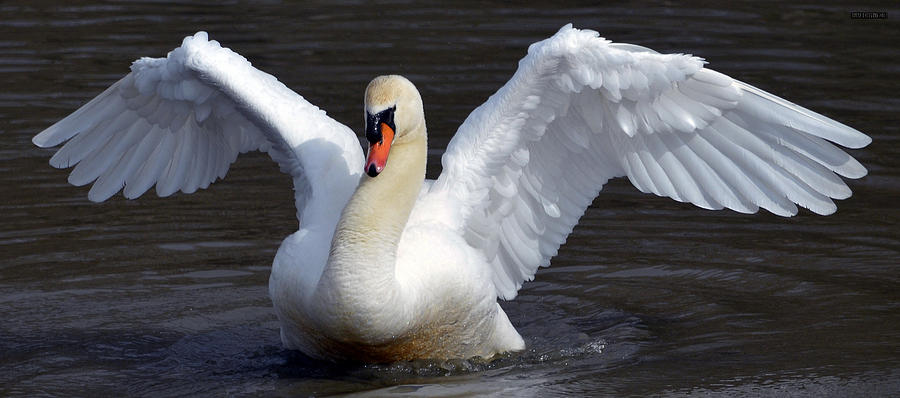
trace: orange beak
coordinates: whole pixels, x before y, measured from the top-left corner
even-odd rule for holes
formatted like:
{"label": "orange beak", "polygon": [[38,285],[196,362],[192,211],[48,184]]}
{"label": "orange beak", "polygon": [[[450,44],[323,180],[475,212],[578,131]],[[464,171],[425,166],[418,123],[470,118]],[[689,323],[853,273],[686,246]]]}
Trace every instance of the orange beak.
{"label": "orange beak", "polygon": [[391,146],[395,133],[393,129],[386,123],[380,123],[381,140],[370,144],[365,168],[366,173],[371,177],[377,176],[385,167]]}

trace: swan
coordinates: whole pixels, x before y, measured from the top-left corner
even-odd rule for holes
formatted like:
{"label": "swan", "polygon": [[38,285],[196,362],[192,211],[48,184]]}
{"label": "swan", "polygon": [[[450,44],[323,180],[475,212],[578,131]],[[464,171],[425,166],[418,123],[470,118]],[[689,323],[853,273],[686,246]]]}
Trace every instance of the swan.
{"label": "swan", "polygon": [[593,30],[579,30],[568,24],[548,39],[532,44],[512,78],[464,120],[442,157],[443,171],[436,180],[425,180],[427,137],[422,98],[413,83],[397,74],[374,78],[364,95],[366,156],[355,133],[237,54],[199,31],[163,58],[142,58],[132,63],[131,72],[79,109],[35,136],[32,143],[49,148],[67,141],[49,160],[56,169],[76,166],[67,180],[77,186],[93,183],[87,198],[100,203],[121,190],[127,199],[137,198],[154,186],[158,196],[193,192],[223,177],[240,152],[264,150],[293,181],[299,229],[282,241],[274,260],[268,287],[285,346],[319,359],[383,362],[428,358],[492,357],[500,353],[522,350],[526,346],[497,301],[514,299],[520,287],[554,256],[588,206],[610,178],[626,177],[637,189],[708,209],[728,209],[751,214],[762,208],[781,216],[795,215],[799,205],[824,216],[837,210],[833,200],[852,195],[842,178],[863,178],[867,169],[837,146],[861,149],[872,140],[855,129],[705,67],[705,60],[686,54],[661,54],[641,46],[609,42]]}

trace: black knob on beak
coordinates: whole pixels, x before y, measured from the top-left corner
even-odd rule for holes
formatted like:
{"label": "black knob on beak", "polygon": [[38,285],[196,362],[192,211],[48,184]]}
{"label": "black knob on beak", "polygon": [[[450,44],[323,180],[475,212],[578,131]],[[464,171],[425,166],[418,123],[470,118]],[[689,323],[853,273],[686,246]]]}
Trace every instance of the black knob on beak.
{"label": "black knob on beak", "polygon": [[396,105],[386,109],[373,115],[368,113],[366,115],[366,139],[371,144],[381,142],[383,138],[380,126],[383,123],[389,126],[394,131],[396,131],[394,120],[394,113],[396,109]]}

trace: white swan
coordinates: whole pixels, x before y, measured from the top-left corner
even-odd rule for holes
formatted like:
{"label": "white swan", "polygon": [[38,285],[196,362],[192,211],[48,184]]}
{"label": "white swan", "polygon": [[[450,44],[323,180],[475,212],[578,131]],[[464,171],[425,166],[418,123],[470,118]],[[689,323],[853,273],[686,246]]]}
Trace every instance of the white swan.
{"label": "white swan", "polygon": [[365,91],[369,153],[366,160],[353,132],[232,51],[208,39],[204,31],[188,38],[165,58],[136,60],[130,73],[80,109],[34,137],[33,143],[46,148],[70,139],[49,161],[57,168],[74,166],[68,181],[76,185],[93,184],[88,198],[101,202],[123,188],[125,197],[136,198],[155,184],[160,197],[179,191],[190,193],[222,177],[239,152],[264,150],[293,178],[300,229],[285,239],[275,258],[269,286],[285,345],[319,358],[389,361],[419,358],[485,357],[525,346],[496,300],[514,298],[523,282],[548,263],[607,180],[625,175],[638,189],[711,209],[727,208],[750,214],[762,207],[783,217],[797,213],[796,204],[823,215],[836,211],[831,198],[844,199],[852,194],[839,176],[858,179],[867,173],[861,164],[828,141],[852,148],[862,148],[872,140],[858,131],[702,66],[704,60],[683,54],[662,55],[640,46],[611,43],[592,31],[565,26],[552,37],[531,46],[512,79],[464,121],[442,157],[443,172],[436,181],[425,181],[426,131],[421,98],[412,83],[399,76],[376,77]]}

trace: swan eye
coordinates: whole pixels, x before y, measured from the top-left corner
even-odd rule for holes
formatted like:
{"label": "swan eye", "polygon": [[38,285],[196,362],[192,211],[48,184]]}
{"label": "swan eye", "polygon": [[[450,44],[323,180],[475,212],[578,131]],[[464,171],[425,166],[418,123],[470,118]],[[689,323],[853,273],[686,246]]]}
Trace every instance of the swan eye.
{"label": "swan eye", "polygon": [[394,114],[396,110],[396,105],[375,114],[367,113],[366,118],[366,138],[371,145],[383,141],[384,137],[382,133],[381,124],[386,124],[392,131],[396,131],[394,120]]}
{"label": "swan eye", "polygon": [[392,107],[373,115],[367,113],[366,128],[366,137],[369,142],[369,148],[364,171],[371,177],[376,177],[385,167],[390,150],[395,134],[393,115],[396,107]]}

